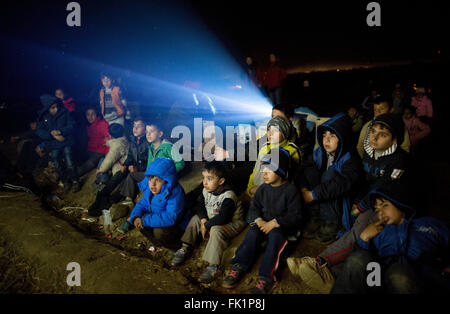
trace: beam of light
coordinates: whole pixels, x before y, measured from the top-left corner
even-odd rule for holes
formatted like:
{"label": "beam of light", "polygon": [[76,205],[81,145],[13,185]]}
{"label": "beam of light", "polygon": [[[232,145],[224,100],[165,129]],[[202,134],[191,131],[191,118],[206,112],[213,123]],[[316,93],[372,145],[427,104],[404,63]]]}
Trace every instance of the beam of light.
{"label": "beam of light", "polygon": [[[70,52],[47,48],[40,45],[25,43],[19,44],[19,50],[25,50],[34,57],[35,64],[41,62],[41,74],[25,73],[25,77],[34,75],[48,82],[59,82],[40,93],[53,93],[53,89],[63,85],[76,90],[92,90],[90,99],[85,95],[71,93],[75,98],[85,102],[95,102],[101,85],[99,73],[103,71],[110,72],[116,79],[119,75],[126,84],[141,94],[141,112],[185,113],[183,119],[174,118],[171,124],[185,124],[187,117],[192,120],[199,115],[205,114],[220,124],[236,125],[240,123],[253,123],[270,117],[272,106],[260,90],[251,83],[245,83],[242,78],[243,70],[239,64],[224,47],[210,30],[198,20],[192,12],[173,7],[160,7],[161,11],[150,12],[148,17],[156,26],[151,30],[146,30],[136,34],[143,36],[138,43],[134,43],[127,38],[121,38],[122,45],[128,48],[116,56],[114,51],[105,50],[106,60],[120,59],[119,66],[108,65],[97,57],[79,57]],[[67,73],[75,74],[77,78],[67,79]],[[85,46],[86,50],[96,50],[96,46]],[[142,55],[136,56],[136,49],[142,51]],[[130,67],[121,66],[129,61]],[[125,16],[123,26],[128,24]],[[189,81],[197,83],[189,85]],[[171,116],[163,116],[169,120]],[[133,28],[128,32],[135,32]],[[66,83],[60,83],[65,79]]]}

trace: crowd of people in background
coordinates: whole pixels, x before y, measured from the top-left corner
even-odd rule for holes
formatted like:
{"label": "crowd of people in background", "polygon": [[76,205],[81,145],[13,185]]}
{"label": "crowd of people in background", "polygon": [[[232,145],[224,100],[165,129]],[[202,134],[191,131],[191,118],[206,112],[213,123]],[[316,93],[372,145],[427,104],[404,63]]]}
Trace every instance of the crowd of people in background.
{"label": "crowd of people in background", "polygon": [[[178,180],[184,175],[188,176],[187,165],[168,138],[169,130],[162,119],[145,119],[132,112],[121,89],[109,74],[102,74],[97,104],[80,112],[81,106],[61,88],[40,97],[42,108],[25,133],[12,136],[9,140],[23,143],[15,166],[2,155],[2,188],[41,194],[33,179],[37,170],[46,168],[50,163],[55,170],[55,179],[66,193],[78,193],[83,187],[82,177],[94,171],[96,177],[89,189],[97,196],[83,217],[93,221],[116,203],[128,204],[132,209],[128,218],[117,230],[124,235],[135,227],[154,243],[175,250],[171,264],[177,268],[189,257],[200,239],[208,242],[201,258],[209,264],[199,278],[203,284],[219,279],[221,257],[230,240],[248,228],[244,238],[230,262],[231,266],[222,283],[223,288],[232,289],[251,268],[261,251],[263,255],[257,282],[251,293],[269,293],[277,279],[280,262],[304,239],[314,239],[328,247],[316,257],[288,257],[287,262],[290,272],[318,291],[326,293],[357,293],[381,290],[394,293],[416,293],[428,291],[450,291],[450,233],[447,223],[424,215],[424,208],[416,208],[413,191],[415,166],[426,151],[427,138],[432,130],[433,106],[424,87],[416,86],[414,95],[410,95],[397,83],[391,95],[384,95],[375,89],[358,105],[349,105],[347,111],[330,117],[310,131],[306,127],[306,119],[295,113],[296,105],[283,102],[282,85],[287,75],[276,54],[270,54],[270,66],[264,70],[256,65],[252,57],[247,57],[243,85],[251,84],[263,90],[274,107],[264,135],[259,138],[257,161],[229,162],[216,156],[215,160],[204,162],[202,184],[186,195]],[[374,261],[380,262],[383,271],[383,284],[379,287],[368,287],[366,280],[366,265]],[[88,143],[77,134],[85,125]]]}

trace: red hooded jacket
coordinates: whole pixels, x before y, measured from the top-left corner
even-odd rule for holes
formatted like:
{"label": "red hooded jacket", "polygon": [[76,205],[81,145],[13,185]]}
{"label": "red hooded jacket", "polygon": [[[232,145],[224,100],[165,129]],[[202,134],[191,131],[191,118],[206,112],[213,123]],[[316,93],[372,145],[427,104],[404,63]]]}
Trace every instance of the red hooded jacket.
{"label": "red hooded jacket", "polygon": [[106,144],[106,140],[110,139],[110,137],[108,129],[109,125],[106,120],[102,120],[98,116],[93,123],[87,127],[87,134],[89,139],[88,144],[88,148],[87,146],[88,151],[95,152],[103,154],[107,154],[109,152],[109,148]]}

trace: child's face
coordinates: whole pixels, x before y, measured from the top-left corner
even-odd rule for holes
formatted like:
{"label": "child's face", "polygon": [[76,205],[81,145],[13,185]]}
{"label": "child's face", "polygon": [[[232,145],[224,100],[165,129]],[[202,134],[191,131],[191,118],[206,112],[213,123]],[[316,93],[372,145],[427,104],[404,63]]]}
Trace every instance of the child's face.
{"label": "child's face", "polygon": [[374,124],[370,129],[370,145],[374,150],[378,152],[382,152],[384,151],[393,145],[394,141],[392,138],[392,133],[386,128],[384,128],[378,124]]}
{"label": "child's face", "polygon": [[267,131],[268,142],[272,144],[276,144],[281,143],[284,139],[283,135],[282,134],[277,127],[276,127],[272,125],[272,126],[269,127]]}
{"label": "child's face", "polygon": [[106,88],[110,88],[111,86],[111,79],[108,77],[103,77],[101,80],[104,87]]}
{"label": "child's face", "polygon": [[380,197],[376,199],[376,202],[374,206],[379,219],[385,224],[399,225],[403,223],[405,217],[405,213],[401,211],[394,205],[390,201]]}
{"label": "child's face", "polygon": [[380,115],[383,114],[389,113],[389,104],[386,102],[380,102],[382,103],[374,104],[374,118],[375,118]]}
{"label": "child's face", "polygon": [[263,175],[263,179],[266,184],[274,185],[278,185],[282,183],[283,182],[283,178],[281,177],[273,171],[266,166],[263,165],[262,167]]}
{"label": "child's face", "polygon": [[352,107],[353,108],[349,108],[348,110],[348,114],[352,119],[356,114],[356,109]]}
{"label": "child's face", "polygon": [[55,97],[56,97],[60,99],[64,99],[64,94],[63,90],[59,89],[58,88],[55,92]]}
{"label": "child's face", "polygon": [[155,195],[159,194],[162,188],[162,186],[166,184],[167,182],[164,180],[156,176],[149,176],[149,188],[153,195]]}
{"label": "child's face", "polygon": [[54,103],[54,105],[53,103],[49,109],[49,113],[52,115],[56,115],[56,114],[58,111],[58,107],[57,103]]}
{"label": "child's face", "polygon": [[94,122],[97,117],[97,116],[94,110],[90,109],[86,111],[86,117],[88,121],[90,124],[94,123]]}
{"label": "child's face", "polygon": [[324,132],[323,137],[323,146],[327,153],[333,153],[337,150],[339,142],[339,139],[336,134],[333,133],[327,130],[327,131]]}
{"label": "child's face", "polygon": [[152,125],[147,125],[146,128],[146,138],[149,143],[154,143],[161,140],[163,134],[156,126]]}
{"label": "child's face", "polygon": [[269,57],[270,62],[273,63],[276,61],[276,57],[275,54],[270,54]]}
{"label": "child's face", "polygon": [[224,178],[220,178],[215,174],[206,170],[202,170],[203,181],[203,185],[206,191],[210,193],[216,191],[225,183],[225,179]]}
{"label": "child's face", "polygon": [[142,137],[144,134],[145,136],[146,129],[145,125],[143,121],[135,121],[133,125],[133,135],[136,137]]}
{"label": "child's face", "polygon": [[250,65],[254,62],[253,61],[251,57],[247,57],[246,59],[246,63],[249,65]]}

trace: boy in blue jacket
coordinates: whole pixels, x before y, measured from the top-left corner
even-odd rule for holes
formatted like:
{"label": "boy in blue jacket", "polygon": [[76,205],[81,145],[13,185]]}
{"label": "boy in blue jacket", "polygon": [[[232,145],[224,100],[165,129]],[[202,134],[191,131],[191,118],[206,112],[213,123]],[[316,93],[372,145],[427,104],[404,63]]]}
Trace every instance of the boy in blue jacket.
{"label": "boy in blue jacket", "polygon": [[[43,106],[42,110],[39,112],[36,133],[43,141],[39,146],[47,151],[51,153],[52,159],[60,179],[63,183],[65,192],[69,192],[71,182],[72,184],[72,192],[77,193],[80,189],[79,179],[72,157],[72,147],[74,143],[73,134],[75,124],[68,111],[60,101],[55,97],[47,94],[41,96],[40,99]],[[64,176],[64,172],[60,160],[61,153],[63,154],[69,173],[69,177]]]}
{"label": "boy in blue jacket", "polygon": [[[351,120],[345,113],[339,113],[321,125],[317,129],[317,140],[319,147],[314,151],[312,156],[306,163],[298,176],[299,180],[298,184],[305,202],[311,209],[311,222],[321,226],[315,237],[319,242],[329,242],[335,239],[342,224],[346,231],[350,229],[353,222],[350,213],[352,202],[351,193],[360,177],[361,168],[358,160],[350,150],[351,136]],[[311,224],[307,228],[307,232],[312,237],[317,228],[311,228]]]}
{"label": "boy in blue jacket", "polygon": [[[380,289],[390,293],[416,293],[428,291],[428,287],[448,290],[450,286],[449,276],[450,268],[449,251],[450,231],[448,225],[443,222],[431,217],[414,218],[415,210],[407,202],[410,198],[404,184],[396,182],[391,183],[370,192],[369,198],[378,217],[378,221],[372,223],[365,228],[358,238],[357,243],[357,248],[345,261],[342,272],[338,276],[331,292],[336,293],[365,293]],[[381,285],[377,288],[368,286],[367,281],[368,274],[366,268],[369,262],[377,262],[381,267]]]}
{"label": "boy in blue jacket", "polygon": [[[185,194],[183,189],[178,182],[174,162],[170,158],[161,157],[152,162],[147,169],[145,173],[145,179],[138,183],[140,190],[144,191],[143,196],[133,209],[130,216],[129,221],[124,223],[130,225],[130,222],[155,244],[164,246],[170,248],[176,248],[179,235],[186,227],[190,219],[189,212],[185,211]],[[131,228],[122,225],[121,229],[129,229]]]}

